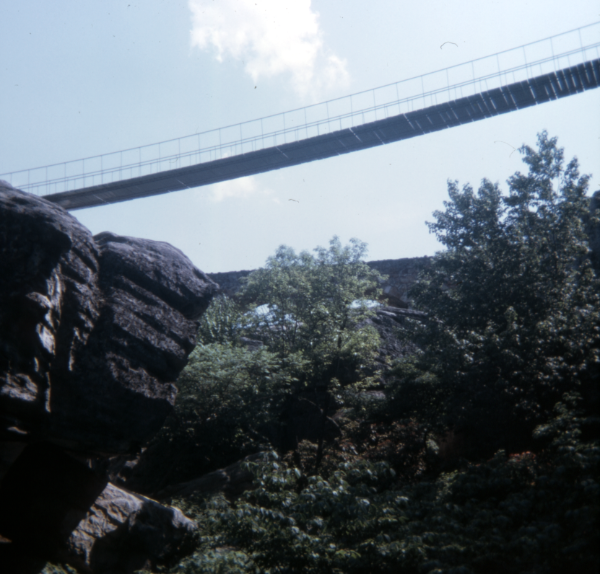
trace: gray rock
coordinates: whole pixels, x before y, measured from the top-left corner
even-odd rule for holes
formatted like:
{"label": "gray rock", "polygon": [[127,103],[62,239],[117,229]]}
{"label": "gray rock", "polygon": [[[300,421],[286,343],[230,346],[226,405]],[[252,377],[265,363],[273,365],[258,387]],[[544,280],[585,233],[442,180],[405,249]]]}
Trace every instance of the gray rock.
{"label": "gray rock", "polygon": [[5,185],[0,187],[0,442],[31,441],[40,437],[87,454],[117,454],[134,450],[159,429],[174,402],[176,391],[174,383],[195,343],[197,321],[219,287],[199,270],[176,248],[164,243],[103,233],[95,237],[70,214],[50,202]]}
{"label": "gray rock", "polygon": [[83,571],[102,573],[131,572],[166,560],[182,552],[196,526],[178,510],[118,488],[83,464],[85,458],[132,452],[160,428],[176,397],[174,383],[194,346],[198,320],[219,287],[177,250],[169,244],[102,233],[95,237],[63,208],[1,183],[0,188],[0,537],[0,561],[20,574],[26,557],[34,562],[55,558],[75,564]]}
{"label": "gray rock", "polygon": [[[55,558],[72,531],[106,486],[106,480],[93,472],[82,462],[64,453],[61,448],[51,444],[41,442],[28,445],[15,460],[0,483],[0,535],[11,541],[12,550],[15,557],[24,554],[32,558],[47,559]],[[0,555],[0,571],[5,572]],[[21,561],[15,558],[16,565]],[[12,569],[18,574],[22,571]]]}
{"label": "gray rock", "polygon": [[196,523],[184,516],[179,509],[163,505],[146,497],[126,491],[109,483],[80,522],[69,538],[67,544],[66,561],[84,572],[120,574],[130,573],[142,568],[151,568],[185,552],[190,547],[194,533],[197,529]]}
{"label": "gray rock", "polygon": [[418,350],[414,344],[403,340],[399,337],[401,327],[406,325],[407,320],[426,322],[427,318],[425,313],[414,310],[388,306],[381,306],[376,309],[376,315],[363,322],[360,326],[371,325],[377,330],[381,341],[377,353],[375,369],[369,374],[373,375],[378,374],[383,384],[385,384],[385,376],[391,365],[396,360],[414,353]]}
{"label": "gray rock", "polygon": [[0,438],[21,441],[43,433],[47,428],[52,411],[51,371],[63,363],[69,366],[86,343],[99,316],[102,298],[99,286],[98,249],[88,230],[62,209],[35,196],[7,187],[0,187]]}

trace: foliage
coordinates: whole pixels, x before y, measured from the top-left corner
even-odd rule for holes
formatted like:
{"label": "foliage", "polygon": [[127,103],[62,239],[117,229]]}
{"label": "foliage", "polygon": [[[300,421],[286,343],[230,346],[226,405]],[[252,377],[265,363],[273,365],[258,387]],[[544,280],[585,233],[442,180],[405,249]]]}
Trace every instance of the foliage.
{"label": "foliage", "polygon": [[178,481],[184,481],[228,465],[249,454],[271,447],[269,428],[278,423],[278,418],[291,387],[297,380],[295,374],[303,369],[303,361],[296,355],[289,355],[285,361],[263,348],[254,351],[242,346],[217,342],[204,345],[199,344],[190,356],[189,363],[177,382],[179,391],[173,415],[150,445],[154,457],[162,459],[164,482],[168,482],[176,475]]}
{"label": "foliage", "polygon": [[[597,280],[589,264],[587,176],[579,176],[576,159],[565,166],[556,141],[541,133],[537,150],[521,147],[529,171],[509,178],[510,195],[502,195],[498,186],[484,180],[478,191],[449,182],[450,199],[430,227],[448,250],[437,255],[413,293],[417,305],[427,313],[427,320],[403,331],[421,350],[395,366],[396,381],[382,394],[360,392],[377,338],[359,326],[369,313],[365,305],[353,311],[352,302],[374,296],[379,280],[360,260],[365,245],[355,242],[343,249],[336,238],[313,256],[283,247],[247,280],[240,305],[222,299],[209,313],[201,330],[201,342],[178,383],[181,390],[177,408],[180,431],[172,446],[186,438],[195,449],[222,461],[273,445],[268,429],[285,415],[286,402],[309,392],[320,398],[323,419],[334,410],[341,432],[325,453],[321,445],[303,441],[281,458],[274,451],[265,462],[245,464],[253,472],[255,488],[234,499],[200,494],[172,501],[200,524],[196,551],[169,571],[184,573],[379,573],[530,574],[595,573],[600,565],[598,522],[600,507],[600,419],[596,414],[598,403],[600,316]],[[242,336],[262,340],[265,346],[253,351],[243,346]],[[246,312],[248,303],[268,306],[265,312]]]}
{"label": "foliage", "polygon": [[468,433],[484,452],[501,447],[525,448],[535,425],[543,422],[564,391],[579,387],[588,394],[597,385],[600,342],[598,284],[590,264],[585,224],[588,217],[589,200],[586,196],[589,176],[580,176],[576,158],[564,167],[563,150],[544,132],[538,136],[538,150],[523,146],[520,150],[529,169],[527,174],[517,173],[508,180],[510,195],[503,196],[498,186],[484,179],[477,193],[467,184],[460,191],[456,182],[448,182],[449,199],[444,212],[434,212],[436,221],[428,225],[448,250],[438,254],[412,293],[418,307],[427,311],[432,319],[424,325],[415,325],[412,335],[425,351],[399,364],[396,371],[401,383],[394,389],[397,409],[429,411],[431,419]]}
{"label": "foliage", "polygon": [[213,298],[208,308],[201,318],[198,333],[198,342],[203,345],[217,343],[221,344],[238,342],[243,333],[248,320],[237,302],[230,298],[221,295]]}
{"label": "foliage", "polygon": [[254,315],[251,330],[259,336],[272,351],[283,357],[300,352],[307,360],[310,368],[305,379],[312,384],[327,385],[332,378],[341,378],[348,363],[358,372],[371,360],[378,343],[378,336],[373,328],[356,328],[362,321],[375,313],[365,303],[367,296],[376,297],[381,276],[361,260],[366,253],[366,244],[352,238],[348,246],[343,247],[336,236],[330,242],[330,248],[315,248],[316,257],[307,252],[296,253],[289,247],[281,246],[274,255],[268,259],[266,265],[249,276],[240,296],[243,301],[251,302],[255,306],[268,305],[268,312]]}
{"label": "foliage", "polygon": [[219,496],[188,507],[203,528],[198,551],[179,565],[176,572],[222,572],[235,565],[236,572],[337,572],[341,573],[418,572],[460,572],[469,573],[540,572],[557,573],[577,571],[583,574],[595,572],[600,562],[596,549],[600,539],[594,525],[600,511],[600,446],[597,440],[589,442],[573,441],[584,420],[569,414],[570,438],[566,440],[561,426],[569,407],[557,407],[556,425],[544,430],[553,434],[554,442],[540,455],[525,453],[508,458],[502,450],[489,461],[442,475],[433,482],[423,481],[409,485],[396,482],[395,473],[385,464],[357,460],[342,464],[327,480],[317,475],[303,480],[300,472],[279,462],[251,465],[257,487],[232,503]]}
{"label": "foliage", "polygon": [[[304,252],[297,256],[290,248],[281,247],[265,268],[252,274],[242,294],[242,303],[223,296],[214,299],[200,322],[197,345],[177,383],[179,391],[174,412],[142,456],[143,464],[137,465],[155,478],[152,482],[141,478],[146,493],[155,492],[174,480],[184,481],[228,465],[251,453],[270,448],[279,448],[293,440],[285,428],[285,419],[296,397],[312,391],[311,400],[319,404],[323,420],[358,383],[370,381],[364,370],[371,359],[378,342],[377,334],[370,328],[356,326],[372,313],[363,300],[377,293],[379,275],[359,260],[366,252],[365,245],[354,239],[346,248],[334,237],[328,250],[317,248],[315,257]],[[257,304],[268,304],[268,313],[256,311]],[[319,459],[324,448],[321,440]],[[342,393],[342,382],[348,387]]]}
{"label": "foliage", "polygon": [[[186,471],[175,463],[178,476],[216,469],[257,450],[280,446],[277,429],[286,406],[297,394],[311,390],[316,392],[325,416],[330,405],[341,400],[339,379],[351,384],[369,378],[361,371],[372,357],[378,342],[377,333],[368,327],[358,328],[356,324],[372,314],[363,300],[370,293],[376,294],[379,275],[360,261],[367,247],[356,239],[344,248],[335,237],[329,249],[317,248],[315,257],[305,252],[297,255],[289,248],[281,247],[267,265],[250,276],[241,296],[242,301],[253,301],[249,311],[233,300],[223,297],[215,299],[201,320],[198,345],[177,384],[179,389],[175,414],[155,442],[164,443],[167,439],[172,459],[176,452],[190,468]],[[244,346],[244,338],[264,341],[264,347],[252,350]],[[193,451],[201,452],[203,460],[189,464]],[[255,311],[260,304],[268,305],[268,312]]]}
{"label": "foliage", "polygon": [[41,572],[41,574],[76,574],[77,571],[68,565],[64,564],[60,565],[53,564],[51,563],[47,563]]}
{"label": "foliage", "polygon": [[243,347],[215,343],[210,345],[198,346],[192,355],[188,366],[179,380],[178,412],[187,426],[187,431],[203,448],[204,452],[215,453],[232,452],[242,455],[268,445],[268,440],[264,434],[264,427],[276,417],[287,394],[295,380],[295,372],[302,370],[303,361],[295,355],[288,356],[285,361],[264,348],[253,351]]}

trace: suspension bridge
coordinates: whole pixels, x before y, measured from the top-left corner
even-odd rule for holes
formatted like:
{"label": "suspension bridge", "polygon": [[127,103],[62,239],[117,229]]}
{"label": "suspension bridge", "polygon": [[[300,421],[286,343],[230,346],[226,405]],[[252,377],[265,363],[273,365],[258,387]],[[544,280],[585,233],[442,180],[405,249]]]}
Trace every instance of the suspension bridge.
{"label": "suspension bridge", "polygon": [[600,87],[600,21],[568,32],[452,67],[329,101],[202,133],[102,155],[0,175],[15,187],[37,194],[69,210],[73,210],[114,203],[201,186],[301,164],[407,139],[541,104]]}

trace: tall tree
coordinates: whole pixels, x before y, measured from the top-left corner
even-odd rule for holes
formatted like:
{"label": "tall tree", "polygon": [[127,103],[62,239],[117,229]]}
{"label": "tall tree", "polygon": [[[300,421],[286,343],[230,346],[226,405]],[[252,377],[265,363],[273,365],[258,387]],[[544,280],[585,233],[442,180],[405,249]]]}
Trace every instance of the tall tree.
{"label": "tall tree", "polygon": [[590,264],[586,222],[589,218],[588,175],[580,176],[576,158],[565,166],[563,150],[557,146],[557,140],[542,132],[538,137],[537,151],[527,146],[519,148],[529,172],[514,174],[508,181],[509,195],[503,195],[498,185],[484,179],[477,192],[467,184],[461,190],[456,182],[449,182],[445,210],[434,212],[435,222],[427,224],[447,250],[436,255],[430,268],[412,293],[417,306],[429,312],[431,319],[426,326],[416,327],[416,335],[425,352],[401,364],[396,371],[402,381],[396,390],[399,408],[406,408],[413,400],[428,402],[440,421],[468,432],[490,448],[513,444],[547,416],[557,399],[567,390],[589,390],[598,380],[599,317],[598,284]]}
{"label": "tall tree", "polygon": [[266,312],[254,315],[254,322],[251,328],[267,345],[270,351],[275,352],[285,361],[287,357],[301,357],[304,361],[304,370],[299,378],[300,386],[295,391],[309,393],[321,412],[321,421],[315,465],[315,469],[319,467],[323,455],[326,420],[340,396],[338,392],[343,384],[365,380],[365,369],[372,361],[379,342],[379,336],[373,327],[361,325],[363,321],[374,313],[367,304],[366,297],[376,298],[379,293],[380,274],[361,261],[366,253],[366,244],[352,238],[349,245],[343,247],[338,238],[333,237],[328,248],[316,247],[314,256],[305,251],[297,254],[289,247],[281,246],[274,256],[268,259],[265,267],[254,272],[247,278],[241,300],[251,301],[256,305],[266,305]]}

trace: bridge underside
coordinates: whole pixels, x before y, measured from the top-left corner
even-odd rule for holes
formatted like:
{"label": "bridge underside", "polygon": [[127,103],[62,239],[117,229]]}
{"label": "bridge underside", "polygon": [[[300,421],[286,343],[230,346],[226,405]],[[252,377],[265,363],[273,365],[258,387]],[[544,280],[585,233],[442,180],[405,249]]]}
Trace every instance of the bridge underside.
{"label": "bridge underside", "polygon": [[579,65],[446,103],[399,115],[299,141],[183,168],[176,169],[82,189],[44,196],[49,200],[68,210],[73,210],[131,200],[206,185],[310,162],[402,140],[476,121],[565,97],[598,87],[600,83],[600,58]]}

